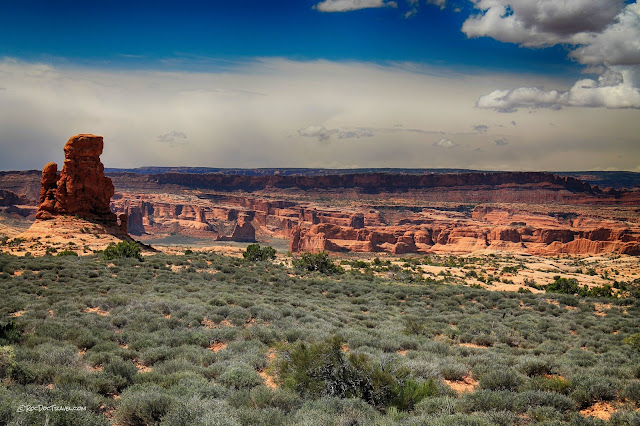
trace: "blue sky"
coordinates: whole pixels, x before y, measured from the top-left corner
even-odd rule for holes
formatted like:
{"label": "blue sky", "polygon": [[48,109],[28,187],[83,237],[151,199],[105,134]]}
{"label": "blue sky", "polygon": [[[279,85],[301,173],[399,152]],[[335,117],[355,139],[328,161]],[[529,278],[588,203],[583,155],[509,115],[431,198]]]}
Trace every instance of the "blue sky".
{"label": "blue sky", "polygon": [[147,165],[180,165],[228,167],[463,167],[486,169],[549,170],[607,169],[640,170],[639,130],[640,88],[640,6],[633,0],[368,0],[212,1],[107,2],[39,1],[2,2],[0,11],[0,169],[38,168],[52,159],[59,161],[62,143],[73,134],[83,132],[103,134],[106,146],[103,160],[107,167],[133,167]]}
{"label": "blue sky", "polygon": [[489,70],[531,71],[567,75],[577,72],[577,65],[566,57],[566,49],[560,46],[544,49],[524,50],[513,44],[500,42],[487,37],[471,39],[461,32],[462,24],[471,11],[470,5],[463,1],[464,11],[456,12],[451,8],[441,9],[436,5],[424,4],[419,11],[409,18],[403,16],[412,8],[405,2],[395,7],[369,8],[340,13],[321,12],[313,8],[315,1],[281,1],[243,0],[239,1],[143,2],[45,2],[6,2],[0,22],[1,55],[35,60],[64,60],[87,64],[97,63],[117,67],[167,67],[166,59],[183,58],[182,69],[189,69],[199,64],[188,64],[188,59],[240,59],[256,57],[283,57],[302,60],[320,59],[377,62],[409,62],[483,68]]}

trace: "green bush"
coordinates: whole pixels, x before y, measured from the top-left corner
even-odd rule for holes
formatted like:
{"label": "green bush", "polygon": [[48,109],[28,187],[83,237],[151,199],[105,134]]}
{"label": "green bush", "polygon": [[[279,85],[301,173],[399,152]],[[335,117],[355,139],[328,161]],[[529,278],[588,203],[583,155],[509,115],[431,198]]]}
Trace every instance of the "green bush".
{"label": "green bush", "polygon": [[551,374],[553,369],[551,362],[547,359],[538,357],[526,356],[520,359],[518,363],[518,369],[524,374],[528,376],[541,376],[547,374]]}
{"label": "green bush", "polygon": [[479,388],[484,389],[498,391],[508,390],[509,391],[517,391],[519,386],[523,383],[523,381],[519,374],[515,370],[508,368],[490,371],[481,376],[479,382]]}
{"label": "green bush", "polygon": [[133,378],[138,372],[137,368],[130,362],[124,361],[119,358],[115,358],[106,365],[103,370],[103,374],[117,382],[116,390],[119,392],[127,386],[133,383]]}
{"label": "green bush", "polygon": [[316,398],[326,396],[342,398],[359,398],[379,408],[393,406],[403,410],[412,410],[415,404],[426,397],[438,395],[438,388],[434,380],[418,381],[410,378],[408,369],[387,365],[385,369],[380,365],[375,365],[366,354],[345,353],[343,349],[343,340],[336,335],[318,343],[308,344],[300,343],[287,351],[277,364],[278,375],[285,387],[296,391],[304,397]]}
{"label": "green bush", "polygon": [[625,398],[631,402],[636,405],[640,404],[640,382],[634,381],[625,387],[623,394]]}
{"label": "green bush", "polygon": [[582,409],[597,401],[609,401],[616,398],[620,387],[618,381],[612,378],[587,374],[575,376],[572,380],[572,390],[569,396],[579,404]]}
{"label": "green bush", "polygon": [[623,339],[623,343],[629,345],[635,349],[640,350],[640,333],[636,333],[636,334],[630,336]]}
{"label": "green bush", "polygon": [[59,252],[55,255],[58,257],[69,256],[73,256],[78,257],[78,255],[75,251],[71,250],[64,250]]}
{"label": "green bush", "polygon": [[545,291],[549,293],[574,294],[579,294],[578,280],[574,278],[564,278],[557,276],[553,278],[555,281],[545,287]]}
{"label": "green bush", "polygon": [[276,258],[276,250],[270,246],[262,247],[258,244],[249,244],[243,254],[244,259],[251,262],[272,260]]}
{"label": "green bush", "polygon": [[221,384],[234,389],[240,389],[251,388],[262,384],[262,380],[256,372],[248,365],[238,364],[239,365],[234,365],[225,370],[218,379]]}
{"label": "green bush", "polygon": [[134,241],[129,242],[125,241],[121,241],[115,245],[111,244],[104,250],[104,258],[107,260],[112,260],[128,258],[133,258],[137,259],[141,262],[143,260],[140,246]]}
{"label": "green bush", "polygon": [[12,370],[15,366],[15,355],[14,348],[10,346],[0,346],[0,380],[4,378],[9,376]]}
{"label": "green bush", "polygon": [[302,271],[314,272],[315,271],[328,275],[335,274],[339,274],[344,272],[343,268],[337,265],[330,259],[328,253],[325,251],[317,253],[305,252],[298,258],[293,259],[292,263],[295,268]]}
{"label": "green bush", "polygon": [[0,322],[0,343],[14,343],[19,342],[21,338],[21,334],[14,320],[10,320],[5,322]]}
{"label": "green bush", "polygon": [[115,414],[115,418],[118,424],[125,426],[134,426],[155,425],[159,424],[162,419],[169,410],[174,400],[165,390],[156,385],[134,385],[126,390],[121,396],[120,403]]}

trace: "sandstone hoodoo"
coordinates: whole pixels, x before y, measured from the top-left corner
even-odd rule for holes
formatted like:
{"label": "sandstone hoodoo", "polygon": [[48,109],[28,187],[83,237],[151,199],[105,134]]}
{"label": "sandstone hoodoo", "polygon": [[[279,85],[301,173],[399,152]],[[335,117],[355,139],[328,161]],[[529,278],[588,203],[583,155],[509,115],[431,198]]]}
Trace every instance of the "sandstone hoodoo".
{"label": "sandstone hoodoo", "polygon": [[113,223],[117,223],[117,217],[110,209],[110,200],[114,193],[113,181],[104,175],[104,167],[100,160],[100,156],[103,151],[103,137],[89,134],[80,134],[70,138],[64,147],[65,157],[63,169],[58,175],[56,163],[47,163],[42,172],[40,199],[40,206],[36,218],[45,220],[50,219],[56,215],[75,215],[87,219]]}

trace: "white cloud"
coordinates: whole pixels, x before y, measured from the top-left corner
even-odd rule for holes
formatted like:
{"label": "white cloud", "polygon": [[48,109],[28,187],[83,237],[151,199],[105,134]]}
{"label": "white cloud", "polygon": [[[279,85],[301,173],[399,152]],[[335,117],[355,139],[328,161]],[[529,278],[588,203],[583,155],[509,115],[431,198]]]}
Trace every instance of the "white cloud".
{"label": "white cloud", "polygon": [[458,145],[455,142],[450,139],[446,138],[443,138],[433,144],[434,146],[442,148],[446,148],[449,149],[454,147]]}
{"label": "white cloud", "polygon": [[477,107],[493,109],[502,112],[512,112],[520,108],[544,108],[559,109],[563,107],[601,107],[613,109],[626,108],[640,108],[640,6],[637,2],[626,5],[620,0],[593,1],[588,0],[472,0],[476,8],[483,12],[469,18],[463,25],[462,30],[470,37],[488,36],[504,42],[516,43],[526,47],[541,47],[559,44],[576,46],[568,55],[583,64],[592,65],[590,73],[598,69],[599,77],[597,81],[592,79],[580,79],[569,90],[546,90],[541,87],[523,87],[506,90],[496,90],[478,98]]}
{"label": "white cloud", "polygon": [[640,64],[640,4],[636,3],[627,5],[623,11],[618,15],[614,23],[601,32],[594,35],[588,39],[584,46],[578,47],[575,51],[570,52],[569,56],[584,64],[599,64],[606,63],[610,65],[635,65]]}
{"label": "white cloud", "polygon": [[483,124],[473,125],[474,132],[475,131],[479,133],[485,133],[488,131],[489,127],[486,125]]}
{"label": "white cloud", "polygon": [[520,108],[544,108],[559,109],[563,107],[603,107],[612,109],[627,108],[640,108],[640,89],[633,86],[634,74],[639,70],[618,67],[619,71],[609,68],[605,70],[598,80],[586,79],[579,80],[569,91],[545,90],[540,87],[524,87],[507,90],[496,90],[479,98],[476,105],[480,108],[492,109],[502,112],[513,112]]}
{"label": "white cloud", "polygon": [[[220,167],[428,167],[496,168],[504,166],[513,170],[585,168],[604,165],[628,170],[637,166],[640,150],[637,140],[637,111],[578,109],[524,111],[497,118],[491,110],[476,108],[474,103],[495,80],[510,88],[529,84],[553,88],[561,82],[539,77],[529,83],[531,76],[476,74],[464,74],[440,67],[428,72],[414,63],[388,66],[354,62],[298,61],[270,58],[230,64],[213,72],[118,70],[38,64],[0,59],[0,82],[7,90],[0,93],[0,170],[39,169],[49,161],[63,162],[63,143],[74,133],[94,133],[104,136],[105,148],[102,160],[106,167],[173,166],[178,165]],[[492,139],[508,139],[510,148],[473,152],[479,146],[491,147]],[[492,137],[471,130],[482,123],[491,125]],[[313,141],[328,137],[333,149]],[[615,84],[615,74],[602,79]],[[608,155],[623,153],[623,158]]]}
{"label": "white cloud", "polygon": [[592,34],[601,32],[611,23],[625,3],[620,0],[471,0],[480,13],[470,17],[463,23],[462,30],[468,37],[478,37],[487,36],[503,42],[515,43],[529,47],[538,47],[559,44],[581,44],[587,42]]}
{"label": "white cloud", "polygon": [[158,142],[167,144],[172,147],[188,144],[188,140],[187,135],[183,132],[173,130],[173,131],[164,134],[157,137]]}
{"label": "white cloud", "polygon": [[302,136],[307,137],[317,138],[321,142],[329,140],[331,136],[332,132],[327,130],[324,126],[311,125],[304,128],[298,129],[298,134]]}
{"label": "white cloud", "polygon": [[427,0],[427,3],[430,4],[440,7],[440,9],[444,9],[446,6],[446,0]]}
{"label": "white cloud", "polygon": [[373,0],[324,0],[314,6],[315,9],[322,12],[344,12],[368,8],[397,7],[397,3],[395,1]]}

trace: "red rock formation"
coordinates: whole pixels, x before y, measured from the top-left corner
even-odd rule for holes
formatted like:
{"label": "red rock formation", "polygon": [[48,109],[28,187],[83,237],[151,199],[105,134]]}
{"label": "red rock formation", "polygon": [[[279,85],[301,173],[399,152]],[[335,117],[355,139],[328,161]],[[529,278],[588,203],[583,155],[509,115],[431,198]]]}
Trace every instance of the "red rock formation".
{"label": "red rock formation", "polygon": [[230,238],[231,241],[246,242],[255,242],[255,228],[251,224],[247,215],[241,215],[238,219],[235,226],[232,234]]}
{"label": "red rock formation", "polygon": [[46,164],[42,171],[41,186],[39,201],[39,210],[36,216],[38,218],[44,219],[50,217],[51,214],[55,214],[55,210],[57,182],[59,178],[57,171],[57,164],[52,162]]}
{"label": "red rock formation", "polygon": [[520,234],[517,229],[509,227],[497,227],[491,231],[490,238],[492,240],[506,241],[511,242],[518,243],[522,240]]}
{"label": "red rock formation", "polygon": [[0,206],[9,206],[22,205],[29,204],[29,200],[25,196],[17,194],[13,192],[8,190],[4,190],[0,189]]}
{"label": "red rock formation", "polygon": [[37,216],[38,219],[47,219],[57,214],[76,215],[84,218],[116,223],[117,219],[110,209],[110,200],[114,193],[114,187],[110,179],[105,176],[104,167],[99,158],[103,150],[103,137],[94,135],[82,134],[71,137],[64,147],[65,157],[64,166],[58,178],[57,173],[57,165],[53,163],[48,163],[43,170],[41,183],[40,206]]}

